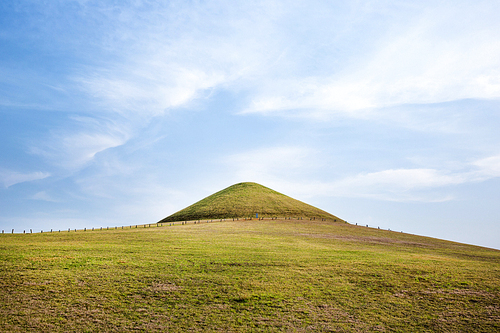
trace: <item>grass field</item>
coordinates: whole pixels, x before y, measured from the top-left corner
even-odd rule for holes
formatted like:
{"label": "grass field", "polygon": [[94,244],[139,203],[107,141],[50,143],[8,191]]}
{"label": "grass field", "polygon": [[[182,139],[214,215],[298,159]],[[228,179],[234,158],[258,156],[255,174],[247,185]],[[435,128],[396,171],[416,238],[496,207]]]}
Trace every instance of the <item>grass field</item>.
{"label": "grass field", "polygon": [[160,227],[34,234],[0,234],[0,332],[30,331],[61,332],[142,331],[313,332],[500,332],[500,251],[394,232],[331,222],[300,220],[252,220],[166,225]]}

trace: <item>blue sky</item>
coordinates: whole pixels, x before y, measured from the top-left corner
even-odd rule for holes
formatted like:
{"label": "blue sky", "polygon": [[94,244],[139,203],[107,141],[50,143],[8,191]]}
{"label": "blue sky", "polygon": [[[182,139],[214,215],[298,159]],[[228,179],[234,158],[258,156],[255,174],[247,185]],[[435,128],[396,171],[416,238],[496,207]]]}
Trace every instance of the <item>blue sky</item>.
{"label": "blue sky", "polygon": [[6,1],[0,7],[0,228],[11,231],[112,226],[154,222],[206,196],[237,182],[253,181],[319,207],[353,223],[441,238],[500,249],[500,3],[496,1],[249,1]]}

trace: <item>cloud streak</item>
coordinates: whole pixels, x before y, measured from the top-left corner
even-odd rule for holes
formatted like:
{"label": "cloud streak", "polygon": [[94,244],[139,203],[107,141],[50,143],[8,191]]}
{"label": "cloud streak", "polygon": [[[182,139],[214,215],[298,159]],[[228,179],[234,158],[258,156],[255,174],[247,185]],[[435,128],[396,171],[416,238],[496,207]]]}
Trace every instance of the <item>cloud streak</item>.
{"label": "cloud streak", "polygon": [[0,169],[0,181],[6,189],[16,184],[33,181],[43,179],[49,177],[51,173],[37,171],[39,172],[21,173],[16,171],[12,171],[3,169]]}
{"label": "cloud streak", "polygon": [[[416,201],[433,202],[446,201],[454,199],[452,186],[486,181],[490,179],[500,177],[500,156],[493,156],[472,163],[467,167],[471,170],[459,172],[448,170],[426,169],[421,168],[409,169],[392,169],[366,173],[361,173],[354,176],[347,177],[318,186],[331,196],[349,197],[361,197],[392,201]],[[444,195],[439,189],[445,190]]]}
{"label": "cloud streak", "polygon": [[117,123],[104,118],[77,116],[67,118],[64,128],[53,129],[48,138],[40,142],[33,143],[30,147],[30,153],[44,158],[49,164],[67,172],[73,172],[79,170],[93,160],[96,155],[110,148],[117,147],[125,143],[129,138],[127,122]]}
{"label": "cloud streak", "polygon": [[353,65],[347,65],[345,69],[337,72],[326,72],[321,75],[276,79],[269,81],[253,99],[251,105],[242,113],[276,113],[285,116],[289,110],[312,116],[338,114],[350,117],[365,117],[372,109],[407,104],[420,104],[439,103],[470,98],[483,99],[500,99],[500,24],[494,19],[495,11],[490,11],[491,3],[481,3],[479,6],[463,5],[459,11],[448,6],[431,6],[428,10],[417,12],[412,16],[407,17],[408,23],[391,28],[383,35],[378,37],[377,45],[373,47]]}
{"label": "cloud streak", "polygon": [[[371,43],[362,39],[356,18],[380,15],[394,20],[386,5],[321,7],[322,15],[300,1],[287,10],[280,1],[248,5],[238,3],[220,7],[221,3],[200,5],[195,11],[187,4],[138,3],[112,7],[92,2],[80,2],[79,20],[89,26],[98,23],[103,32],[102,36],[93,42],[92,50],[98,49],[108,55],[108,61],[99,53],[94,61],[73,67],[69,76],[83,98],[94,106],[88,115],[101,121],[101,126],[76,124],[79,130],[67,132],[55,130],[45,144],[35,144],[31,151],[69,169],[77,169],[92,160],[97,153],[124,144],[139,133],[152,119],[209,97],[214,90],[225,89],[237,92],[244,91],[249,103],[239,113],[298,115],[314,119],[327,119],[333,115],[355,118],[380,118],[380,108],[411,103],[435,103],[466,98],[500,98],[500,25],[487,11],[489,4],[482,4],[460,11],[437,5],[415,11],[406,9],[397,24],[384,26]],[[299,8],[308,31],[306,40],[303,32],[290,29],[286,22],[294,18]],[[300,70],[315,56],[325,70]],[[306,43],[314,53],[322,45],[323,54],[317,55],[304,50],[301,43]],[[333,17],[339,29],[324,29],[323,23],[330,22]],[[348,50],[340,53],[328,43]],[[352,40],[359,41],[359,46],[351,47]],[[329,59],[338,65],[328,66]],[[472,26],[463,22],[475,22]],[[49,25],[43,29],[54,29]]]}
{"label": "cloud streak", "polygon": [[[319,193],[326,196],[360,198],[368,198],[386,201],[409,202],[440,202],[456,199],[452,186],[486,181],[493,178],[500,177],[500,156],[491,156],[463,166],[462,171],[427,168],[410,168],[390,169],[372,172],[361,172],[351,176],[341,177],[332,181],[322,181],[313,175],[313,171],[319,167],[325,167],[309,161],[313,160],[313,152],[303,147],[290,147],[281,147],[266,148],[232,155],[226,159],[226,164],[235,175],[235,179],[262,182],[282,189],[288,193],[297,193],[303,196],[311,197]],[[294,180],[297,173],[308,180]]]}

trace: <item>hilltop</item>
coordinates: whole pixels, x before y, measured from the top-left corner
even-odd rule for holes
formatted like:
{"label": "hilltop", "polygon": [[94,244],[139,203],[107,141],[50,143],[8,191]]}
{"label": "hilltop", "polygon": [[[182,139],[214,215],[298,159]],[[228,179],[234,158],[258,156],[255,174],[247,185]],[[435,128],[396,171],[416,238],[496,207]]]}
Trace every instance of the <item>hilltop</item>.
{"label": "hilltop", "polygon": [[245,182],[233,185],[209,196],[165,218],[159,222],[185,221],[189,220],[210,219],[256,217],[256,213],[260,217],[295,217],[325,219],[337,222],[344,222],[343,220],[331,214],[320,209],[256,183],[250,182]]}

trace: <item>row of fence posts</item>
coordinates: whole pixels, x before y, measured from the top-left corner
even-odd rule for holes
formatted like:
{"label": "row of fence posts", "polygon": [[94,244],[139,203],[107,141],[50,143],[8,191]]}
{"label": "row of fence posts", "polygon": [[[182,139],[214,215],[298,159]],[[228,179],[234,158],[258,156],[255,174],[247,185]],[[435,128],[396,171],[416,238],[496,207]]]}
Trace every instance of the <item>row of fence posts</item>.
{"label": "row of fence posts", "polygon": [[[91,227],[93,228],[88,230],[98,230],[102,231],[104,227],[97,228]],[[164,223],[153,223],[158,227],[162,227]],[[129,228],[134,228],[132,227],[138,228],[139,225],[130,225]],[[142,226],[145,227],[143,228],[149,227],[153,224],[146,224]],[[14,234],[15,229],[12,229],[10,233]],[[116,230],[120,227],[116,226],[115,225],[114,229]],[[86,232],[88,228],[83,228],[83,231]],[[106,227],[105,231],[106,230],[110,230],[110,228],[111,227]],[[55,231],[52,229],[50,229],[50,233],[52,233]],[[125,226],[121,226],[120,229],[125,229]],[[32,232],[33,234],[33,229],[29,229],[31,234]],[[79,231],[75,227],[74,232],[75,232]],[[68,228],[68,232],[71,232],[71,228]],[[6,230],[2,230],[2,234],[4,234]],[[26,234],[26,230],[23,230],[23,234]],[[168,225],[175,225],[175,223],[171,223]],[[41,230],[40,233],[44,233],[44,230]],[[61,228],[57,232],[61,233]],[[113,229],[113,228],[112,226],[111,229]]]}
{"label": "row of fence posts", "polygon": [[[380,230],[381,229],[378,225],[377,229]],[[391,231],[393,231],[389,228],[386,230]],[[366,225],[367,229],[369,226],[367,223]],[[358,226],[358,223],[355,223],[356,226]],[[402,233],[403,233],[403,231],[399,231]]]}
{"label": "row of fence posts", "polygon": [[[142,228],[151,227],[152,224],[144,224]],[[194,221],[193,220],[194,224],[201,223],[201,219],[199,219]],[[158,227],[162,227],[164,223],[154,223]],[[252,217],[244,217],[243,220],[252,220]],[[293,217],[284,217],[283,220],[291,220]],[[188,223],[188,221],[181,221],[181,225],[184,225]],[[238,221],[240,218],[235,217],[231,219],[234,221]],[[270,220],[278,220],[278,217],[271,217]],[[258,217],[258,220],[264,220],[266,217]],[[296,220],[303,220],[303,217],[297,217]],[[206,223],[213,222],[213,219],[209,220],[206,220]],[[169,226],[175,225],[175,222],[170,222]],[[311,217],[310,220],[316,220],[316,217]],[[15,229],[11,229],[11,233],[14,234]],[[55,231],[52,229],[50,229],[50,233],[53,233]],[[88,228],[83,228],[83,231],[86,232]],[[321,221],[326,221],[326,219],[322,217]],[[92,227],[92,231],[96,230],[97,228]],[[220,219],[220,222],[227,220],[225,219]],[[119,228],[115,225],[114,229],[116,230]],[[29,229],[32,234],[34,229]],[[130,225],[129,228],[133,228],[134,225]],[[106,227],[106,231],[110,229],[110,227]],[[68,232],[71,232],[71,228],[68,228]],[[2,234],[4,234],[6,230],[2,230]],[[26,234],[26,230],[23,230],[23,234]],[[39,233],[45,233],[42,229]],[[124,226],[121,226],[121,230],[125,228]],[[99,227],[101,228],[97,230],[103,230],[103,227]],[[57,232],[61,233],[61,228]],[[74,231],[77,232],[77,230],[75,227]],[[137,229],[139,225],[135,225]],[[334,221],[337,222],[336,218]],[[368,225],[365,226],[368,227]]]}

